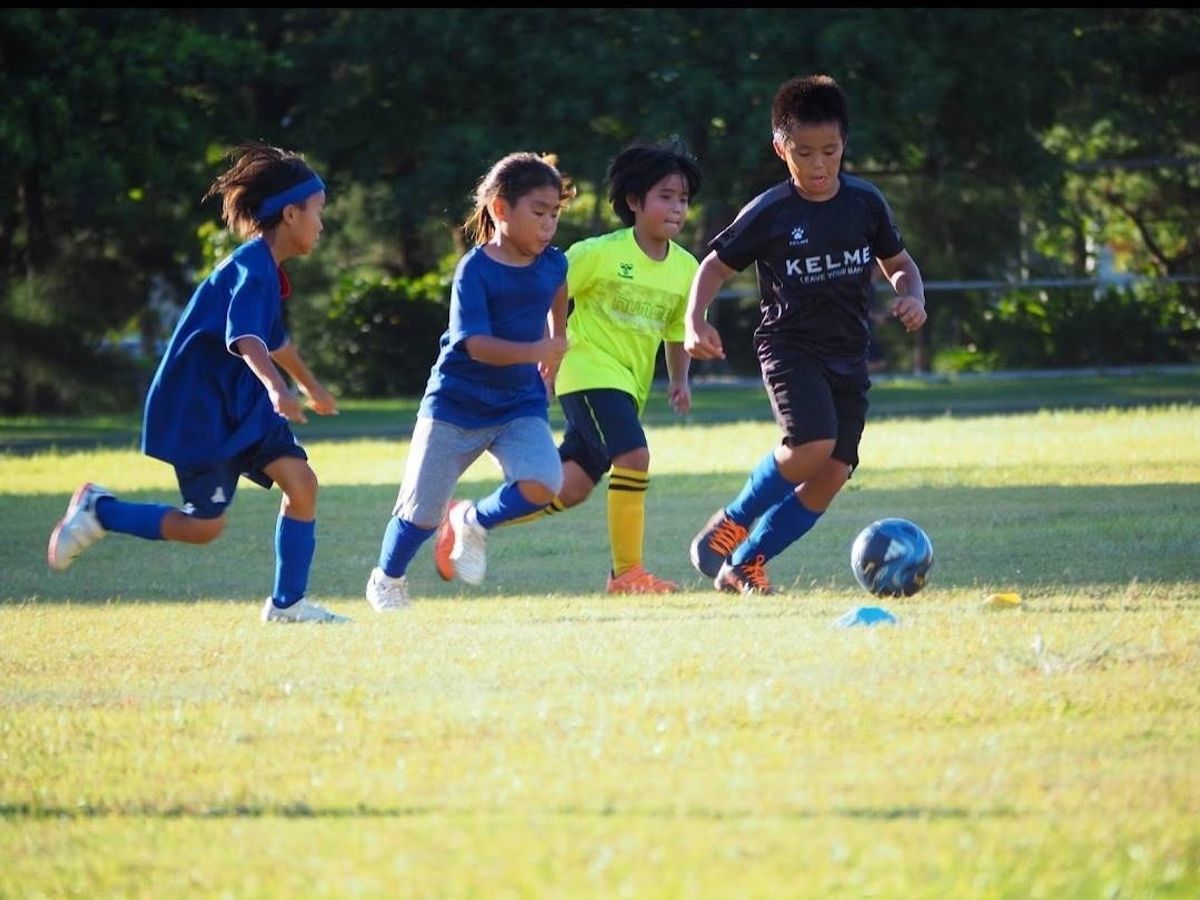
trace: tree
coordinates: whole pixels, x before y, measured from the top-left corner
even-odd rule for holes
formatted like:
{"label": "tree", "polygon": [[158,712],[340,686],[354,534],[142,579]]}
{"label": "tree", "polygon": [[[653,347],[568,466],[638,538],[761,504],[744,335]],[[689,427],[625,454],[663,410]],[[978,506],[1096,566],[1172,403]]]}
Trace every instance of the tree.
{"label": "tree", "polygon": [[[7,9],[0,16],[0,144],[6,164],[0,171],[0,317],[6,342],[0,372],[0,409],[16,411],[68,402],[86,387],[94,401],[104,399],[105,384],[97,381],[96,349],[105,334],[145,312],[155,283],[170,291],[185,292],[183,267],[198,219],[199,200],[210,177],[205,158],[211,139],[221,131],[229,108],[225,89],[257,75],[258,58],[241,41],[203,33],[182,18],[151,10],[26,9]],[[110,384],[116,400],[127,406],[133,385]]]}

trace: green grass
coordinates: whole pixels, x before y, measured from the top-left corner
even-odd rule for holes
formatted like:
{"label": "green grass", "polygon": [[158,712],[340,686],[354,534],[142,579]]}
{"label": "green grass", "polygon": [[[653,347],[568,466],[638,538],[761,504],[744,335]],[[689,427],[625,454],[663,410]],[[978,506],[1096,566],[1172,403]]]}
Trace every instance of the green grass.
{"label": "green grass", "polygon": [[[342,628],[264,627],[255,617],[270,584],[275,495],[242,483],[226,535],[211,547],[176,547],[110,536],[60,576],[43,563],[46,534],[83,476],[138,499],[174,499],[171,470],[126,449],[39,452],[0,458],[0,896],[809,897],[1195,897],[1200,890],[1200,583],[1199,579],[1200,409],[1190,406],[872,419],[862,446],[863,466],[814,531],[770,565],[787,596],[742,599],[714,594],[686,564],[686,542],[777,437],[768,420],[702,422],[701,395],[691,423],[653,423],[647,558],[654,570],[684,582],[686,592],[666,598],[609,598],[601,593],[607,554],[603,496],[557,518],[494,533],[487,582],[478,589],[440,582],[425,549],[410,571],[415,606],[400,616],[376,616],[361,597],[408,449],[401,439],[312,440],[308,446],[323,486],[313,595],[356,621]],[[877,601],[858,592],[847,563],[855,532],[882,515],[910,516],[932,535],[936,559],[929,587],[913,599]],[[898,628],[835,630],[832,621],[858,604],[884,605],[901,619]],[[462,494],[476,496],[496,484],[496,469],[482,461],[467,474]],[[1020,591],[1023,610],[985,613],[980,601],[997,589]]]}
{"label": "green grass", "polygon": [[[931,376],[920,378],[898,375],[877,375],[870,397],[872,420],[898,416],[973,415],[1035,411],[1041,409],[1123,408],[1148,405],[1195,404],[1200,396],[1200,367],[1169,370],[1147,370],[1112,374],[1055,374],[1051,377],[1014,373],[983,376]],[[141,422],[140,413],[86,417],[0,417],[0,450],[31,452],[53,447],[65,449],[136,445]],[[335,417],[310,416],[309,423],[297,429],[306,440],[409,436],[419,400],[414,398],[340,400],[341,414]],[[771,411],[765,394],[754,379],[709,379],[693,384],[696,409],[685,421],[703,423],[751,420],[771,421]],[[644,414],[650,425],[669,425],[679,422],[660,387],[652,396]],[[558,404],[551,404],[551,422],[560,428],[563,422]]]}

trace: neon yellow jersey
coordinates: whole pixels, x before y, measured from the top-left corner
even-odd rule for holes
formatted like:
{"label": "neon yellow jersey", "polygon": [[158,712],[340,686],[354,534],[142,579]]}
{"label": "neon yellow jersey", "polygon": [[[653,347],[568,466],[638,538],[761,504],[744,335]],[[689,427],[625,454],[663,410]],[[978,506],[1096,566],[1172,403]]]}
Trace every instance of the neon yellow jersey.
{"label": "neon yellow jersey", "polygon": [[578,242],[567,249],[568,268],[567,283],[575,304],[566,328],[570,347],[564,356],[554,385],[559,395],[587,389],[605,388],[623,390],[635,398],[640,412],[650,393],[658,347],[664,341],[683,342],[685,330],[684,322],[688,293],[699,264],[694,256],[672,241],[664,261],[649,259],[636,242],[632,228],[627,228]]}

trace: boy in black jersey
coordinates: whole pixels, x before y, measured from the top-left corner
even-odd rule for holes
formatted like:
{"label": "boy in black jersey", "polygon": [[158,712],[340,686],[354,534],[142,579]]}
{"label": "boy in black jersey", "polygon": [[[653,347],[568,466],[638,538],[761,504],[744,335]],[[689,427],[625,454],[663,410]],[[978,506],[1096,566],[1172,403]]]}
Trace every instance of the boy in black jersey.
{"label": "boy in black jersey", "polygon": [[911,332],[926,323],[923,282],[917,265],[907,252],[884,197],[874,185],[839,171],[849,131],[848,103],[840,87],[828,76],[816,75],[788,80],[777,90],[772,107],[773,146],[791,177],[754,198],[713,242],[692,283],[686,316],[685,350],[696,359],[725,358],[720,336],[704,315],[724,282],[751,263],[756,263],[762,315],[754,336],[756,352],[777,423],[783,431],[782,443],[760,461],[733,502],[714,514],[690,545],[691,562],[722,591],[773,594],[764,565],[811,529],[855,470],[867,410],[869,322],[871,265],[878,265],[896,292],[889,311]]}

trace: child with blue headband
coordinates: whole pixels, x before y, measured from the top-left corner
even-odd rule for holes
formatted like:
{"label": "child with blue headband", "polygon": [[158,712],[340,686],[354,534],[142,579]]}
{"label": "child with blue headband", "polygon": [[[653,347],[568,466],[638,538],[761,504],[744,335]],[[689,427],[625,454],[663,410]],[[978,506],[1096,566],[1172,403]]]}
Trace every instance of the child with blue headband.
{"label": "child with blue headband", "polygon": [[305,597],[315,547],[316,477],[288,422],[306,422],[303,405],[279,370],[286,371],[305,393],[310,407],[321,415],[337,414],[336,401],[309,370],[284,328],[282,302],[290,293],[290,283],[280,264],[289,258],[309,255],[319,239],[325,202],[325,184],[298,154],[256,142],[240,146],[232,167],[214,181],[204,199],[222,196],[224,221],[240,237],[249,239],[219,264],[197,288],[180,319],[151,384],[145,404],[141,450],[174,466],[184,505],[127,502],[91,482],[80,486],[50,538],[47,559],[52,570],[65,571],[79,554],[111,531],[146,539],[205,544],[218,538],[241,475],[267,489],[278,483],[283,495],[275,536],[276,560],[274,586],[261,611],[265,622],[346,622]]}

